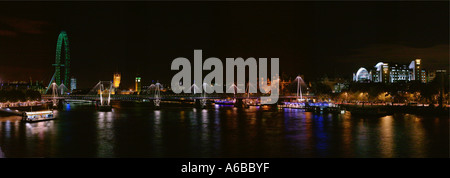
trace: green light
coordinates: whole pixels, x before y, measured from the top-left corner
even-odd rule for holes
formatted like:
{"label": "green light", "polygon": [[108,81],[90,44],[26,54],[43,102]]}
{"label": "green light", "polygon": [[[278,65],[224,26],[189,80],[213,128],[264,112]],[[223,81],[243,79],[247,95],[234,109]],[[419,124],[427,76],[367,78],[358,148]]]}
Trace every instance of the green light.
{"label": "green light", "polygon": [[[56,57],[54,67],[55,65],[55,80],[57,85],[59,85],[63,82],[65,86],[69,86],[70,78],[69,80],[70,72],[70,55],[69,42],[67,34],[65,31],[61,31],[61,32],[58,37],[56,49]],[[65,55],[65,63],[61,65],[61,52],[63,43],[64,43]],[[61,80],[61,76],[60,72],[62,66],[65,70],[63,80]]]}

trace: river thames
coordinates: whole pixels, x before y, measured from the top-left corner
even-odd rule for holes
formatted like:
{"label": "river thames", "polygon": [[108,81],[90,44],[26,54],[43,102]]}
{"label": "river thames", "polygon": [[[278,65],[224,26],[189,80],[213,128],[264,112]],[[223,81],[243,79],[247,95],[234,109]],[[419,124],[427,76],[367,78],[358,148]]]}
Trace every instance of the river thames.
{"label": "river thames", "polygon": [[366,116],[353,117],[349,112],[342,114],[315,114],[297,109],[283,109],[275,110],[263,107],[251,107],[247,109],[240,109],[229,106],[218,106],[207,109],[195,109],[191,107],[163,107],[159,110],[150,109],[150,103],[115,102],[113,112],[98,112],[92,105],[69,104],[63,109],[56,112],[56,120],[33,123],[23,123],[18,116],[0,117],[0,157],[143,157],[147,158],[168,157],[199,158],[302,158],[306,157],[373,158],[411,157],[415,158],[430,157],[449,157],[449,116],[423,116],[399,113],[382,117]]}

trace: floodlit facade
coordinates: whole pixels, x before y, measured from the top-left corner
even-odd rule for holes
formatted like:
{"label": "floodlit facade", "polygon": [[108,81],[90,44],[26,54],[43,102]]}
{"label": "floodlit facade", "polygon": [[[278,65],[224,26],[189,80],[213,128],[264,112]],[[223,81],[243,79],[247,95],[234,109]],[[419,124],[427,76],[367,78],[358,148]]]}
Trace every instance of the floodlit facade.
{"label": "floodlit facade", "polygon": [[370,77],[369,73],[366,68],[361,67],[361,69],[360,67],[356,74],[354,74],[354,78],[353,80],[357,82],[361,82],[370,81]]}
{"label": "floodlit facade", "polygon": [[119,88],[121,80],[121,74],[119,73],[114,73],[113,78],[113,87],[115,88]]}
{"label": "floodlit facade", "polygon": [[138,74],[138,76],[136,76],[135,81],[135,91],[138,93],[142,92],[141,91],[141,78]]}
{"label": "floodlit facade", "polygon": [[426,70],[422,69],[421,71],[421,75],[420,79],[422,83],[427,83],[427,74]]}
{"label": "floodlit facade", "polygon": [[382,73],[381,78],[382,76],[382,81],[380,82],[387,83],[389,82],[390,75],[389,64],[387,63],[383,63],[382,68]]}
{"label": "floodlit facade", "polygon": [[382,82],[383,70],[383,65],[384,63],[382,62],[380,62],[375,65],[375,69],[371,71],[372,79],[373,82]]}
{"label": "floodlit facade", "polygon": [[389,76],[390,83],[402,82],[410,81],[410,77],[411,73],[407,65],[403,64],[404,65],[397,64],[393,64],[390,69],[390,78]]}
{"label": "floodlit facade", "polygon": [[413,70],[412,71],[411,80],[418,80],[423,82],[422,77],[423,77],[422,73],[421,64],[421,59],[416,59],[412,61],[411,62],[409,66],[409,69]]}
{"label": "floodlit facade", "polygon": [[428,80],[427,72],[421,68],[421,59],[415,59],[409,64],[403,64],[382,62],[378,62],[372,69],[368,71],[367,69],[363,67],[359,68],[357,72],[353,74],[353,81],[358,82],[364,82],[385,83],[389,83],[408,82],[416,80],[423,82],[421,83],[426,83],[430,80]]}

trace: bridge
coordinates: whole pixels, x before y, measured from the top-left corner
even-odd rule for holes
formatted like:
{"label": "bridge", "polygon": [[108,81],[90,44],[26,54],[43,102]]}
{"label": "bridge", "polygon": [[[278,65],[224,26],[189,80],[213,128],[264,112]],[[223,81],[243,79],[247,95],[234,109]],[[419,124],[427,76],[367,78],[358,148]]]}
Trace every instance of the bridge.
{"label": "bridge", "polygon": [[[206,108],[210,106],[218,104],[221,105],[232,105],[239,108],[247,108],[251,106],[261,106],[260,100],[261,96],[235,96],[237,97],[223,95],[219,96],[215,95],[211,96],[180,95],[165,95],[160,96],[146,95],[111,95],[108,99],[107,104],[101,105],[106,102],[102,100],[100,95],[67,95],[54,97],[50,95],[45,95],[41,98],[48,101],[51,101],[57,100],[58,105],[62,103],[86,103],[95,104],[100,111],[111,111],[112,107],[109,101],[124,101],[147,102],[153,103],[153,107],[160,109],[161,103],[172,104],[177,103],[186,106],[190,106],[198,108]],[[327,105],[305,105],[305,103],[300,103],[297,96],[280,96],[277,103],[271,105],[286,108],[296,108],[300,109],[313,108],[317,108],[332,107]]]}
{"label": "bridge", "polygon": [[[247,107],[250,105],[260,105],[261,97],[268,96],[270,94],[252,94],[248,92],[249,85],[244,93],[237,93],[245,90],[240,89],[235,85],[231,85],[235,88],[234,93],[217,93],[207,94],[206,91],[207,84],[202,84],[203,92],[199,92],[199,88],[194,84],[192,85],[193,93],[189,94],[181,93],[183,94],[163,93],[161,91],[162,85],[158,83],[151,85],[148,90],[142,92],[138,95],[133,95],[113,94],[114,89],[112,81],[100,81],[86,94],[73,94],[67,93],[68,89],[62,84],[59,86],[55,83],[51,84],[52,94],[50,95],[42,95],[43,100],[51,100],[55,106],[62,101],[71,103],[76,102],[87,103],[94,103],[104,110],[110,110],[111,108],[110,101],[153,101],[155,107],[160,107],[161,101],[166,102],[171,102],[175,101],[185,103],[194,102],[194,105],[204,107],[209,103],[230,104],[240,107]],[[301,92],[300,82],[305,82],[299,77],[296,78],[298,90],[296,96],[278,96],[278,104],[282,104],[283,101],[294,102],[303,102],[305,99],[315,97],[312,95],[307,95],[303,96]],[[284,105],[288,107],[292,105]]]}
{"label": "bridge", "polygon": [[[243,90],[239,88],[234,84],[230,85],[235,93],[219,94],[209,94],[200,91],[205,91],[211,86],[205,83],[200,86],[192,85],[193,94],[169,94],[160,92],[162,85],[158,83],[152,84],[146,92],[142,95],[121,95],[113,94],[115,89],[111,81],[99,81],[86,95],[76,95],[70,94],[71,90],[70,79],[70,52],[68,35],[65,31],[61,31],[57,39],[56,50],[55,64],[52,65],[55,67],[55,72],[49,83],[46,93],[51,90],[52,95],[42,95],[42,99],[53,102],[53,107],[57,107],[62,102],[85,102],[94,103],[104,110],[110,110],[111,106],[110,102],[113,100],[120,101],[153,101],[154,105],[159,108],[161,101],[170,101],[193,102],[202,106],[202,107],[206,106],[207,102],[214,100],[214,102],[233,103],[240,105],[257,104],[261,100],[262,94],[250,94],[249,90],[252,86],[254,90],[256,87],[247,83],[247,88]],[[297,92],[296,96],[279,96],[279,102],[284,101],[304,101],[304,98],[310,98],[314,96],[303,96],[301,91],[302,87],[301,86],[307,87],[302,79],[299,75],[293,82],[297,85]]]}
{"label": "bridge", "polygon": [[[184,100],[205,99],[209,99],[207,100],[216,99],[259,99],[262,97],[260,96],[239,96],[235,97],[231,96],[220,96],[216,95],[210,96],[204,96],[182,95],[160,95],[162,96],[158,99],[165,100]],[[47,100],[57,99],[58,100],[64,99],[65,100],[70,100],[83,102],[84,101],[95,101],[100,100],[98,95],[90,95],[86,94],[88,95],[67,95],[57,96],[55,97],[51,95],[42,95],[42,99]],[[151,95],[111,95],[110,100],[136,101],[141,101],[145,99],[153,100],[159,98]],[[279,96],[279,99],[294,99],[299,98],[296,96]],[[311,95],[308,96],[304,96],[302,97],[309,98],[314,97]]]}

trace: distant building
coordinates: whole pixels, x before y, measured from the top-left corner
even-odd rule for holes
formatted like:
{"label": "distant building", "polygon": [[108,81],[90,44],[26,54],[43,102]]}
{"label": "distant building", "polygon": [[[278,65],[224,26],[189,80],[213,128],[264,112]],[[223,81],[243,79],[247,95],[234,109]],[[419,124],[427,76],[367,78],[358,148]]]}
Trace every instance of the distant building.
{"label": "distant building", "polygon": [[440,74],[445,75],[447,74],[447,71],[443,69],[439,70],[436,70],[435,73],[436,75]]}
{"label": "distant building", "polygon": [[135,79],[135,91],[139,94],[141,91],[141,78],[138,74]]}
{"label": "distant building", "polygon": [[436,77],[439,76],[443,79],[447,77],[450,77],[449,73],[446,71],[448,70],[442,69],[438,70],[435,71]]}
{"label": "distant building", "polygon": [[389,68],[389,64],[387,63],[383,63],[382,68],[382,76],[381,74],[382,81],[380,82],[387,83],[391,80],[389,80],[391,72],[390,72]]}
{"label": "distant building", "polygon": [[421,59],[415,59],[409,64],[404,64],[381,62],[377,63],[370,71],[363,67],[359,68],[357,72],[353,74],[353,82],[364,82],[385,83],[389,83],[408,82],[416,80],[420,81],[423,83],[429,82],[428,78],[427,73],[424,69],[421,69]]}
{"label": "distant building", "polygon": [[390,83],[405,82],[410,81],[410,70],[407,64],[400,64],[394,63],[390,68],[390,72],[389,79]]}
{"label": "distant building", "polygon": [[121,80],[121,74],[119,73],[114,73],[113,78],[113,87],[115,88],[119,88]]}
{"label": "distant building", "polygon": [[0,81],[0,90],[30,90],[28,89],[39,91],[40,93],[44,93],[45,91],[45,87],[43,83],[43,81],[34,81],[36,82],[28,81],[11,81],[13,82],[7,81]]}
{"label": "distant building", "polygon": [[376,83],[382,82],[383,74],[383,67],[384,63],[382,62],[380,62],[375,65],[375,69],[370,72],[371,73],[371,77],[373,82],[378,82]]}
{"label": "distant building", "polygon": [[[328,86],[332,91],[332,93],[339,93],[343,90],[347,88],[348,88],[348,81],[345,80],[345,79],[338,77],[333,78],[329,78],[326,76],[319,80],[319,82]],[[365,79],[360,79],[363,80]],[[360,77],[362,77],[361,75]]]}
{"label": "distant building", "polygon": [[72,91],[77,89],[76,84],[76,78],[72,77],[71,78],[70,87],[71,93]]}
{"label": "distant building", "polygon": [[338,93],[343,92],[341,91],[348,88],[348,83],[336,83],[333,88],[332,92],[334,93]]}
{"label": "distant building", "polygon": [[427,83],[427,74],[426,70],[422,69],[421,72],[420,76],[421,75],[420,79],[422,83]]}
{"label": "distant building", "polygon": [[428,83],[429,82],[433,81],[436,77],[436,71],[432,72],[431,70],[429,73],[428,71],[427,78]]}
{"label": "distant building", "polygon": [[357,72],[356,74],[353,74],[353,80],[357,82],[366,82],[370,81],[370,77],[369,73],[366,68],[361,67]]}
{"label": "distant building", "polygon": [[421,59],[417,59],[412,61],[411,62],[409,66],[409,69],[413,70],[412,71],[411,80],[417,80],[421,81],[422,76],[421,71],[422,73],[421,66]]}

